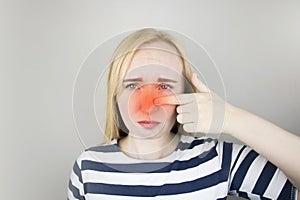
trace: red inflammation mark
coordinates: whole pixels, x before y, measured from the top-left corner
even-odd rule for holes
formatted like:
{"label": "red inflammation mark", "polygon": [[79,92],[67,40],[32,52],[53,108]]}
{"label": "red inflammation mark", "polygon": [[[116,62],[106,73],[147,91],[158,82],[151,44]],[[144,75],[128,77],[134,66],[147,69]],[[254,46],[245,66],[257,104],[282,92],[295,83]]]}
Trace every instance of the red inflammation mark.
{"label": "red inflammation mark", "polygon": [[139,111],[148,114],[151,112],[155,111],[156,106],[157,107],[154,103],[154,99],[162,96],[171,95],[172,93],[170,90],[166,89],[162,89],[160,85],[158,84],[148,84],[141,87],[140,87],[133,92],[130,99],[130,107],[134,109],[137,113]]}

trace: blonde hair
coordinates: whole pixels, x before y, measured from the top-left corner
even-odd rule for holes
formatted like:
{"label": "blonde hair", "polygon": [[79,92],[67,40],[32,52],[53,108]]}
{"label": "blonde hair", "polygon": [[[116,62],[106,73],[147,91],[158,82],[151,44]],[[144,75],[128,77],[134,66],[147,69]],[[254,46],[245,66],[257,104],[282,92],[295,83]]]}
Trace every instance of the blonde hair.
{"label": "blonde hair", "polygon": [[[170,44],[175,47],[178,53],[182,60],[183,64],[183,75],[190,85],[192,85],[190,79],[192,72],[191,66],[190,65],[185,58],[185,54],[179,45],[173,37],[165,32],[161,31],[151,28],[146,28],[134,32],[121,41],[121,42],[116,49],[113,54],[111,63],[109,68],[107,84],[107,102],[106,115],[105,138],[106,142],[116,139],[120,138],[122,131],[118,126],[120,122],[121,118],[118,113],[117,107],[116,98],[121,91],[120,82],[124,78],[134,56],[136,51],[138,50],[140,46],[146,43],[150,43],[156,41],[161,41],[166,42]],[[192,89],[195,90],[195,88]]]}

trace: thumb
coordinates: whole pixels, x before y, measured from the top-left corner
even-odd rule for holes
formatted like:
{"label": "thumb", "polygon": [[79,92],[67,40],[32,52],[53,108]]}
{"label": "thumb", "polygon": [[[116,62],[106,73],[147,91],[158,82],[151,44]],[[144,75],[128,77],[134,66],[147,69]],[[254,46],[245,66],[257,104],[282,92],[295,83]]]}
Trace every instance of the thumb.
{"label": "thumb", "polygon": [[209,90],[207,86],[199,79],[198,78],[196,73],[194,72],[192,75],[192,76],[191,80],[194,87],[196,87],[196,89],[200,92],[209,92]]}

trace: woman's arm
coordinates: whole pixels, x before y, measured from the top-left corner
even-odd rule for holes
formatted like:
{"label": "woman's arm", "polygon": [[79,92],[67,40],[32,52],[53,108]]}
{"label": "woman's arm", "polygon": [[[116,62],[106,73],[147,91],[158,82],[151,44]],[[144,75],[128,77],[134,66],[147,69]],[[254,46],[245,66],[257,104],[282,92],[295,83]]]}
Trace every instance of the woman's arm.
{"label": "woman's arm", "polygon": [[158,98],[153,102],[156,104],[172,104],[177,105],[177,121],[183,125],[183,129],[188,132],[196,132],[209,133],[212,122],[214,111],[220,106],[222,109],[225,104],[225,117],[223,127],[220,131],[221,132],[227,133],[240,140],[263,156],[283,171],[293,184],[296,187],[300,190],[300,137],[289,132],[255,115],[234,106],[226,102],[211,91],[202,81],[198,79],[196,74],[193,73],[191,80],[198,92],[191,94],[172,95]]}
{"label": "woman's arm", "polygon": [[[234,137],[240,140],[268,159],[271,162],[282,170],[289,178],[294,185],[300,190],[300,137],[293,134],[251,113],[226,103],[226,116],[224,128],[224,132],[230,134]],[[299,194],[298,197],[299,200]]]}

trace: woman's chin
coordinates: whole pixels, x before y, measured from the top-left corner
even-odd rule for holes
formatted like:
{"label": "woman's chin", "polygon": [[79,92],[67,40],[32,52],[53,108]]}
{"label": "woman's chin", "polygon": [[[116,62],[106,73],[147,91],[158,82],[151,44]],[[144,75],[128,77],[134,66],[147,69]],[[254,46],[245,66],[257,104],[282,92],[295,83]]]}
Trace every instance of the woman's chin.
{"label": "woman's chin", "polygon": [[154,124],[148,124],[138,125],[138,127],[134,129],[136,130],[128,131],[130,132],[129,135],[136,138],[143,139],[149,139],[158,138],[166,132],[163,128],[162,124],[160,123],[156,123]]}

